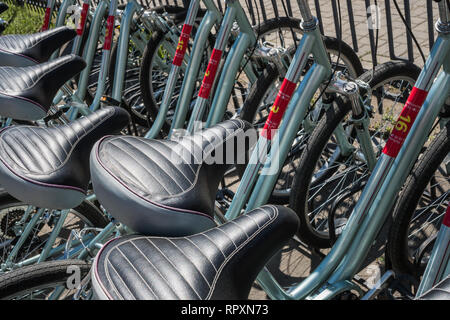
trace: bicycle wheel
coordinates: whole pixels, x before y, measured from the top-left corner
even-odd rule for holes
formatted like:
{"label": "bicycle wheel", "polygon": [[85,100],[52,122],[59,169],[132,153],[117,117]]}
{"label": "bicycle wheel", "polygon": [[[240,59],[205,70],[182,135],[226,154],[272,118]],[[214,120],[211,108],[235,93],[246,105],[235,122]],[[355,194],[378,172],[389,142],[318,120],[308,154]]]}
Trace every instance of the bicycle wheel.
{"label": "bicycle wheel", "polygon": [[77,281],[83,280],[90,272],[91,264],[81,260],[62,260],[58,261],[43,262],[39,264],[25,267],[0,275],[0,299],[5,300],[67,300],[72,299],[77,289]]}
{"label": "bicycle wheel", "polygon": [[396,273],[408,274],[419,279],[424,271],[433,247],[434,241],[442,222],[450,196],[450,181],[448,161],[448,155],[450,151],[450,122],[442,129],[416,163],[407,180],[394,208],[393,215],[393,221],[389,233],[386,253],[389,258]]}
{"label": "bicycle wheel", "polygon": [[[336,97],[332,107],[327,110],[312,133],[301,156],[293,181],[290,199],[290,206],[299,216],[301,223],[298,235],[301,240],[311,246],[318,248],[326,248],[331,246],[328,216],[333,215],[334,232],[337,236],[342,230],[365,184],[371,175],[355,133],[353,126],[349,120],[351,107],[349,102],[340,97]],[[374,73],[368,71],[359,78],[368,84],[372,93],[369,132],[372,142],[372,146],[378,157],[412,88],[420,72],[419,68],[408,62],[390,62],[376,67]],[[344,154],[335,136],[338,129],[347,141],[351,151]]]}
{"label": "bicycle wheel", "polygon": [[[57,220],[54,214],[48,211],[43,214],[36,223],[29,235],[15,257],[10,257],[11,253],[18,241],[25,228],[32,218],[34,211],[27,217],[24,216],[29,206],[14,198],[5,191],[0,191],[0,258],[1,272],[15,268],[17,263],[40,254],[50,235]],[[55,247],[65,244],[72,231],[79,231],[87,227],[105,227],[108,221],[104,214],[96,207],[91,202],[85,201],[77,207],[71,210],[65,220],[61,230],[52,246]],[[5,263],[9,257],[9,265]]]}
{"label": "bicycle wheel", "polygon": [[[283,80],[276,67],[272,66],[267,68],[262,75],[253,86],[251,91],[242,108],[240,116],[243,119],[250,122],[257,128],[261,129],[264,125],[277,94]],[[311,131],[301,128],[284,164],[276,185],[268,202],[272,203],[285,204],[289,202],[289,196],[292,183],[296,168],[302,151]],[[336,62],[339,49],[339,40],[329,37],[324,37],[324,43],[334,67],[338,70],[348,74],[351,78],[356,78],[363,73],[363,69],[360,60],[352,49],[346,43],[341,42],[341,48],[340,61],[336,67]],[[312,57],[308,62],[303,73],[305,75],[313,63]],[[293,22],[289,22],[289,25],[285,25],[284,28],[292,27]],[[295,49],[292,46],[290,56],[293,56]],[[293,31],[299,32],[300,28]]]}

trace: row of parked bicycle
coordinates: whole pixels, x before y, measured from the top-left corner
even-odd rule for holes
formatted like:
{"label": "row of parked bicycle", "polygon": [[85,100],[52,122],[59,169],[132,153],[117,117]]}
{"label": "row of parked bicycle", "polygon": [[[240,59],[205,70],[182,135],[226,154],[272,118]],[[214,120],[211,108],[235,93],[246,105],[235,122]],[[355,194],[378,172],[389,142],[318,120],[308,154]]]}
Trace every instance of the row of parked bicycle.
{"label": "row of parked bicycle", "polygon": [[[402,60],[385,63],[365,72],[355,52],[343,40],[321,35],[307,0],[298,0],[301,19],[280,16],[252,26],[240,1],[227,1],[224,13],[210,0],[191,0],[188,8],[169,6],[146,9],[134,0],[119,8],[116,0],[102,0],[95,4],[64,0],[56,11],[55,0],[49,0],[41,32],[27,35],[5,35],[0,37],[0,186],[0,299],[247,299],[255,279],[270,299],[377,299],[382,292],[393,298],[450,299],[450,207],[449,203],[450,101],[450,16],[448,0],[435,1],[439,8],[438,37],[423,68]],[[289,243],[294,248],[306,246],[321,254],[319,265],[301,282],[280,285],[265,264]],[[385,249],[385,272],[374,286],[368,288],[356,279],[375,241],[381,239],[381,229],[389,229]],[[76,31],[66,26],[68,12],[77,12]],[[73,269],[78,271],[79,282],[71,286]]]}

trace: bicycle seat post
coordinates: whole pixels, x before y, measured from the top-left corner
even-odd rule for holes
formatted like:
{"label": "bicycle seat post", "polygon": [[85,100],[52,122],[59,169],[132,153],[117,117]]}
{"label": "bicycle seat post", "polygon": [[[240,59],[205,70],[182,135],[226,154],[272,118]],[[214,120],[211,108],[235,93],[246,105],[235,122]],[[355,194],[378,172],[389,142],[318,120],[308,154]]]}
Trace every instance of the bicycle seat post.
{"label": "bicycle seat post", "polygon": [[311,24],[315,24],[314,19],[314,18],[312,15],[308,2],[308,0],[297,0],[298,2],[299,7],[301,15],[303,19],[304,24],[308,25]]}

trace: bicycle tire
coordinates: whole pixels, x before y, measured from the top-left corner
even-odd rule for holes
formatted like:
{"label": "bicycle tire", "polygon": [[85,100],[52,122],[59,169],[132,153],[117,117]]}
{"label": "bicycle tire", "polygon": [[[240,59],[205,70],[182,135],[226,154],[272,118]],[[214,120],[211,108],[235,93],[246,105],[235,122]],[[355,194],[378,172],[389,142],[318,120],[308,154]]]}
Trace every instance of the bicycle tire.
{"label": "bicycle tire", "polygon": [[[391,261],[393,270],[399,274],[408,274],[418,279],[423,273],[425,268],[424,264],[417,265],[410,254],[408,239],[411,221],[424,195],[425,190],[450,151],[450,121],[432,142],[416,163],[406,181],[393,210],[393,220],[388,235],[386,254]],[[435,226],[439,229],[445,209],[445,207],[441,217],[433,218]],[[450,198],[449,193],[447,189],[439,201],[439,205]],[[431,204],[436,205],[438,200],[431,198]]]}
{"label": "bicycle tire", "polygon": [[[351,105],[348,99],[337,96],[333,105],[324,114],[311,134],[304,150],[301,155],[298,167],[294,176],[290,198],[289,205],[297,214],[301,222],[298,235],[301,240],[308,245],[317,248],[329,248],[332,244],[329,234],[319,234],[312,226],[309,216],[308,205],[308,200],[312,183],[313,175],[327,144],[331,139],[336,128],[351,111]],[[382,84],[392,78],[397,77],[416,80],[421,70],[418,67],[408,62],[389,62],[376,67],[374,73],[368,71],[359,78],[367,82],[371,88],[376,88],[378,84]],[[328,178],[334,173],[329,171],[317,179],[320,182],[325,185]],[[327,194],[324,196],[328,197],[331,195]]]}
{"label": "bicycle tire", "polygon": [[90,272],[91,264],[82,260],[59,260],[55,261],[44,262],[34,265],[23,267],[4,274],[0,276],[0,300],[6,300],[16,298],[23,295],[28,291],[32,291],[38,289],[42,291],[46,288],[52,288],[56,286],[66,285],[71,273],[68,273],[68,268],[73,267],[78,268],[80,272],[80,280],[84,278]]}
{"label": "bicycle tire", "polygon": [[[260,33],[264,34],[277,29],[284,28],[291,28],[296,31],[296,33],[302,34],[302,30],[300,27],[301,20],[296,18],[288,17],[280,17],[266,20],[260,24]],[[359,58],[355,52],[348,44],[341,40],[341,57],[346,59],[349,63],[348,65],[353,67],[350,73],[353,77],[358,77],[364,73],[364,69],[361,62]],[[328,52],[339,53],[339,40],[335,38],[327,36],[323,36],[324,43],[326,48]],[[255,27],[256,32],[258,27]]]}

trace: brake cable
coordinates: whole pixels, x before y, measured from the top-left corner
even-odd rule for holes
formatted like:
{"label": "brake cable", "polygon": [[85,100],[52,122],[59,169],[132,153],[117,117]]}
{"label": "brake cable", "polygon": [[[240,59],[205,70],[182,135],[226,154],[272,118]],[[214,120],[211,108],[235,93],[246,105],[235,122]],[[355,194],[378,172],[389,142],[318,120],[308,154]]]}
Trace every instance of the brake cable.
{"label": "brake cable", "polygon": [[[406,20],[400,10],[397,0],[393,0],[395,6],[397,11],[401,18],[408,32],[411,36],[418,49],[424,63],[424,64],[426,63],[426,59],[424,54],[414,34],[406,21]],[[448,2],[449,2],[449,0],[445,0]]]}

